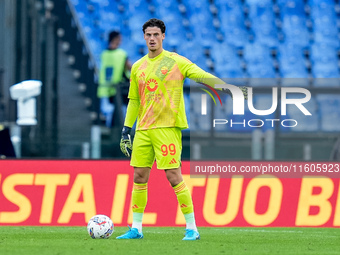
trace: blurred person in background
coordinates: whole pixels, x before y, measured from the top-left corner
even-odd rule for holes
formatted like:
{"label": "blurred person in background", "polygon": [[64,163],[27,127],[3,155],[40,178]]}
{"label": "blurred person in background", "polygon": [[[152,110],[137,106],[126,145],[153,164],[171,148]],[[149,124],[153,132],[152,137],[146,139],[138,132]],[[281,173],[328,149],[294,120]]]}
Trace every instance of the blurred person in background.
{"label": "blurred person in background", "polygon": [[105,123],[107,127],[112,127],[114,121],[113,116],[115,112],[115,108],[117,108],[116,114],[118,121],[114,124],[121,125],[123,120],[123,115],[121,107],[123,104],[122,96],[123,92],[122,86],[121,86],[124,81],[128,81],[130,75],[130,71],[132,66],[128,58],[127,52],[120,48],[119,47],[121,43],[121,36],[120,32],[116,31],[109,32],[108,44],[108,48],[103,51],[101,55],[101,63],[99,79],[99,84],[97,92],[97,95],[100,99],[100,108],[101,114],[103,114],[105,118]]}
{"label": "blurred person in background", "polygon": [[13,145],[11,141],[9,129],[4,127],[3,125],[0,125],[0,159],[7,158],[14,158],[16,157]]}

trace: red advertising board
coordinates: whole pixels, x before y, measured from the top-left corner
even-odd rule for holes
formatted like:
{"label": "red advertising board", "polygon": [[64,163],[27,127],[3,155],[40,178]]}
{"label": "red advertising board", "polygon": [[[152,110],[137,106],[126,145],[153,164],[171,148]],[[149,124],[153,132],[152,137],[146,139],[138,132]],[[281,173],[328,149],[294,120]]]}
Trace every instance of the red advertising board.
{"label": "red advertising board", "polygon": [[[133,178],[133,169],[129,165],[129,161],[83,160],[0,160],[0,225],[64,225],[83,226],[94,214],[105,214],[111,217],[116,226],[125,226],[132,222],[132,214],[130,209]],[[256,176],[251,178],[240,175],[235,175],[231,178],[221,178],[204,175],[196,176],[190,175],[190,162],[183,162],[182,169],[186,183],[192,193],[195,209],[196,221],[199,226],[286,226],[340,227],[340,199],[339,178],[323,177],[317,176],[298,178],[285,178]],[[149,183],[149,196],[144,218],[144,224],[150,226],[173,226],[184,225],[184,218],[180,211],[176,197],[163,172],[153,167]]]}

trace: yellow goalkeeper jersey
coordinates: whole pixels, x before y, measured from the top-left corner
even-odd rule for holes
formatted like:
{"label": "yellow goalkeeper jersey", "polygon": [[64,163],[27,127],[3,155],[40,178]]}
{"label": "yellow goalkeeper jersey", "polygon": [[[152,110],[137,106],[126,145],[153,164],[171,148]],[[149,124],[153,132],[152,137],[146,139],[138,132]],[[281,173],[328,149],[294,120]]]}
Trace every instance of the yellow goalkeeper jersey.
{"label": "yellow goalkeeper jersey", "polygon": [[172,52],[164,50],[156,58],[150,58],[146,55],[136,62],[132,67],[130,80],[129,99],[139,100],[140,104],[137,121],[137,130],[143,130],[167,127],[177,127],[181,129],[189,128],[186,117],[183,93],[183,85],[185,77],[200,82],[208,78],[212,78],[216,79],[216,77],[206,72],[184,57]]}

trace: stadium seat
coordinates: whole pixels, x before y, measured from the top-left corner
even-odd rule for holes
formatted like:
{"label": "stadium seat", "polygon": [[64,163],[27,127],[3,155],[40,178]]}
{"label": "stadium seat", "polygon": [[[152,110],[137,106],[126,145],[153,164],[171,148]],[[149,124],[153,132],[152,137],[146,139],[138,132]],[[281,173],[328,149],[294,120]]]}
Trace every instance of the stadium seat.
{"label": "stadium seat", "polygon": [[310,58],[311,60],[316,62],[325,57],[328,59],[337,59],[337,48],[331,45],[323,43],[324,44],[315,43],[310,46],[311,49],[310,54]]}
{"label": "stadium seat", "polygon": [[249,10],[248,14],[251,25],[251,30],[253,31],[254,41],[261,43],[270,47],[274,47],[277,45],[278,41],[277,29],[275,23],[275,15],[273,11],[273,5],[271,0],[247,0],[246,2]]}
{"label": "stadium seat", "polygon": [[338,122],[333,120],[339,120],[340,118],[340,103],[339,96],[337,95],[326,94],[324,95],[317,95],[316,98],[318,104],[321,120],[321,131],[332,132],[339,132],[340,130],[340,126]]}
{"label": "stadium seat", "polygon": [[246,29],[245,24],[244,13],[241,5],[235,4],[236,3],[232,1],[229,3],[219,5],[218,11],[219,11],[218,15],[221,22],[221,30],[223,34],[224,32],[225,42],[234,45],[238,47],[243,47],[248,41],[248,32]]}
{"label": "stadium seat", "polygon": [[249,43],[245,46],[244,51],[244,58],[247,64],[252,63],[250,64],[272,65],[272,58],[270,54],[270,50],[267,46],[257,43]]}
{"label": "stadium seat", "polygon": [[123,31],[123,24],[121,21],[121,17],[119,13],[114,13],[110,11],[108,11],[104,9],[101,9],[96,12],[96,13],[99,17],[98,25],[100,29],[107,32],[113,30]]}
{"label": "stadium seat", "polygon": [[221,78],[240,78],[245,77],[245,73],[242,69],[240,57],[237,54],[237,48],[232,45],[225,43],[213,43],[211,50],[211,56],[214,63],[214,69],[217,76]]}
{"label": "stadium seat", "polygon": [[186,57],[191,61],[196,64],[201,68],[206,71],[210,70],[209,69],[207,65],[206,57],[204,54],[204,49],[200,41],[194,40],[196,41],[186,41],[178,46],[178,54],[179,54]]}
{"label": "stadium seat", "polygon": [[272,79],[257,79],[260,78],[275,78],[276,74],[273,65],[273,60],[270,54],[270,50],[267,46],[256,43],[252,43],[246,45],[244,49],[244,58],[247,65],[247,73],[250,78],[254,78],[249,81],[251,86],[271,86],[275,85]]}
{"label": "stadium seat", "polygon": [[281,44],[278,48],[278,52],[277,57],[279,65],[280,75],[285,79],[282,79],[282,86],[299,86],[304,87],[309,86],[309,82],[307,78],[309,77],[305,62],[307,61],[304,56],[303,47],[298,45],[290,44]]}
{"label": "stadium seat", "polygon": [[284,43],[293,43],[304,47],[308,47],[310,38],[309,32],[307,26],[307,19],[305,9],[304,0],[278,0],[277,3],[280,11],[280,15],[282,23],[281,28],[284,35]]}
{"label": "stadium seat", "polygon": [[[187,1],[183,1],[183,5],[184,3],[186,7],[186,13],[189,18],[198,14],[202,14],[206,16],[210,16],[211,14],[209,10],[209,3],[210,2],[206,1],[188,0]],[[173,2],[175,2],[174,0]]]}
{"label": "stadium seat", "polygon": [[226,114],[226,119],[228,119],[227,128],[228,128],[228,132],[237,133],[248,133],[254,130],[253,129],[253,128],[248,125],[247,121],[251,119],[254,119],[254,115],[249,111],[247,107],[245,107],[245,111],[244,115],[233,115],[233,101],[230,97],[226,97],[223,102],[223,107]]}
{"label": "stadium seat", "polygon": [[305,10],[305,5],[304,0],[278,0],[277,2],[280,12],[280,14],[281,18],[282,18],[288,15],[293,15],[304,16],[306,15]]}
{"label": "stadium seat", "polygon": [[244,78],[246,77],[246,73],[243,70],[239,65],[234,65],[230,64],[226,65],[220,65],[215,67],[215,75],[222,79],[235,78]]}
{"label": "stadium seat", "polygon": [[339,70],[337,64],[337,62],[321,62],[319,63],[315,63],[312,67],[312,69],[313,77],[318,78],[338,78],[340,77]]}
{"label": "stadium seat", "polygon": [[[203,92],[201,93],[194,92],[190,94],[190,106],[191,104],[189,116],[190,114],[190,127],[191,131],[201,131],[206,132],[210,131],[211,127],[212,127],[211,122],[209,118],[211,118],[210,114],[204,115],[206,116],[201,115],[201,95],[205,92],[201,91]],[[207,100],[207,112],[210,113],[212,105],[211,106],[212,101],[208,95]]]}
{"label": "stadium seat", "polygon": [[[313,115],[304,115],[304,113],[298,108],[294,105],[287,105],[287,115],[282,117],[284,117],[284,119],[292,119],[296,120],[298,124],[293,128],[289,128],[291,132],[314,132],[319,131],[319,120],[318,107],[315,98],[312,97],[308,102],[303,104],[303,106]],[[287,128],[281,126],[281,131],[287,131]],[[295,123],[290,123],[293,124]]]}
{"label": "stadium seat", "polygon": [[[225,112],[224,108],[219,105],[218,105],[214,107],[214,119],[228,119],[227,113]],[[220,132],[224,132],[228,130],[228,125],[216,125],[214,128],[215,131]]]}
{"label": "stadium seat", "polygon": [[215,63],[219,65],[227,62],[231,62],[233,63],[238,62],[238,64],[240,60],[237,54],[237,48],[232,45],[226,44],[228,43],[222,43],[216,42],[212,44],[211,53],[210,53],[212,58]]}
{"label": "stadium seat", "polygon": [[306,17],[302,16],[292,15],[286,15],[283,17],[282,30],[284,34],[284,41],[287,43],[291,43],[302,46],[303,47],[308,47],[309,43],[310,37],[306,24],[307,23],[306,18]]}
{"label": "stadium seat", "polygon": [[[264,65],[253,63],[249,63],[247,66],[247,72],[250,78],[275,78],[276,76],[275,71],[273,67],[268,65]],[[274,84],[265,82],[262,82],[258,84],[259,86],[262,85],[272,86],[276,84]]]}
{"label": "stadium seat", "polygon": [[312,74],[314,78],[313,83],[315,87],[340,87],[340,76],[339,69],[336,62],[333,63],[331,62],[327,63],[317,63],[312,66]]}
{"label": "stadium seat", "polygon": [[[264,94],[254,94],[253,97],[253,105],[255,109],[260,110],[266,110],[270,109],[273,103],[272,95]],[[275,126],[278,125],[274,123],[273,125],[272,121],[266,121],[266,119],[276,119],[275,112],[268,115],[260,116],[255,117],[262,120],[264,124],[262,124],[264,125],[260,128],[264,131],[275,128]]]}
{"label": "stadium seat", "polygon": [[238,0],[214,0],[215,5],[219,8],[223,7],[221,6],[227,6],[228,4],[229,8],[231,8],[234,6],[237,6],[242,7],[242,1]]}
{"label": "stadium seat", "polygon": [[312,20],[313,25],[313,29],[314,41],[318,43],[324,43],[338,47],[339,47],[339,42],[337,24],[337,19],[336,12],[334,6],[335,4],[333,0],[309,0],[308,3],[310,7],[311,11],[310,15]]}

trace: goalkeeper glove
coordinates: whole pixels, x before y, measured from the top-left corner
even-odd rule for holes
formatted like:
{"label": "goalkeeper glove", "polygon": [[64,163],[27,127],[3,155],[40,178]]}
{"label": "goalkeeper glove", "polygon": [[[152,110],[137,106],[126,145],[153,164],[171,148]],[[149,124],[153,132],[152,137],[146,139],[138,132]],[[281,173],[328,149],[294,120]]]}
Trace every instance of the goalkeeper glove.
{"label": "goalkeeper glove", "polygon": [[[247,100],[248,98],[248,92],[247,87],[243,86],[244,87],[239,87],[241,90],[244,96],[244,99]],[[229,94],[232,98],[232,94],[229,89],[227,89],[223,88],[222,90],[223,92]]]}
{"label": "goalkeeper glove", "polygon": [[122,130],[122,134],[120,144],[120,148],[122,152],[123,152],[125,156],[130,157],[131,157],[132,149],[132,144],[130,135],[131,129],[130,127],[124,126]]}

